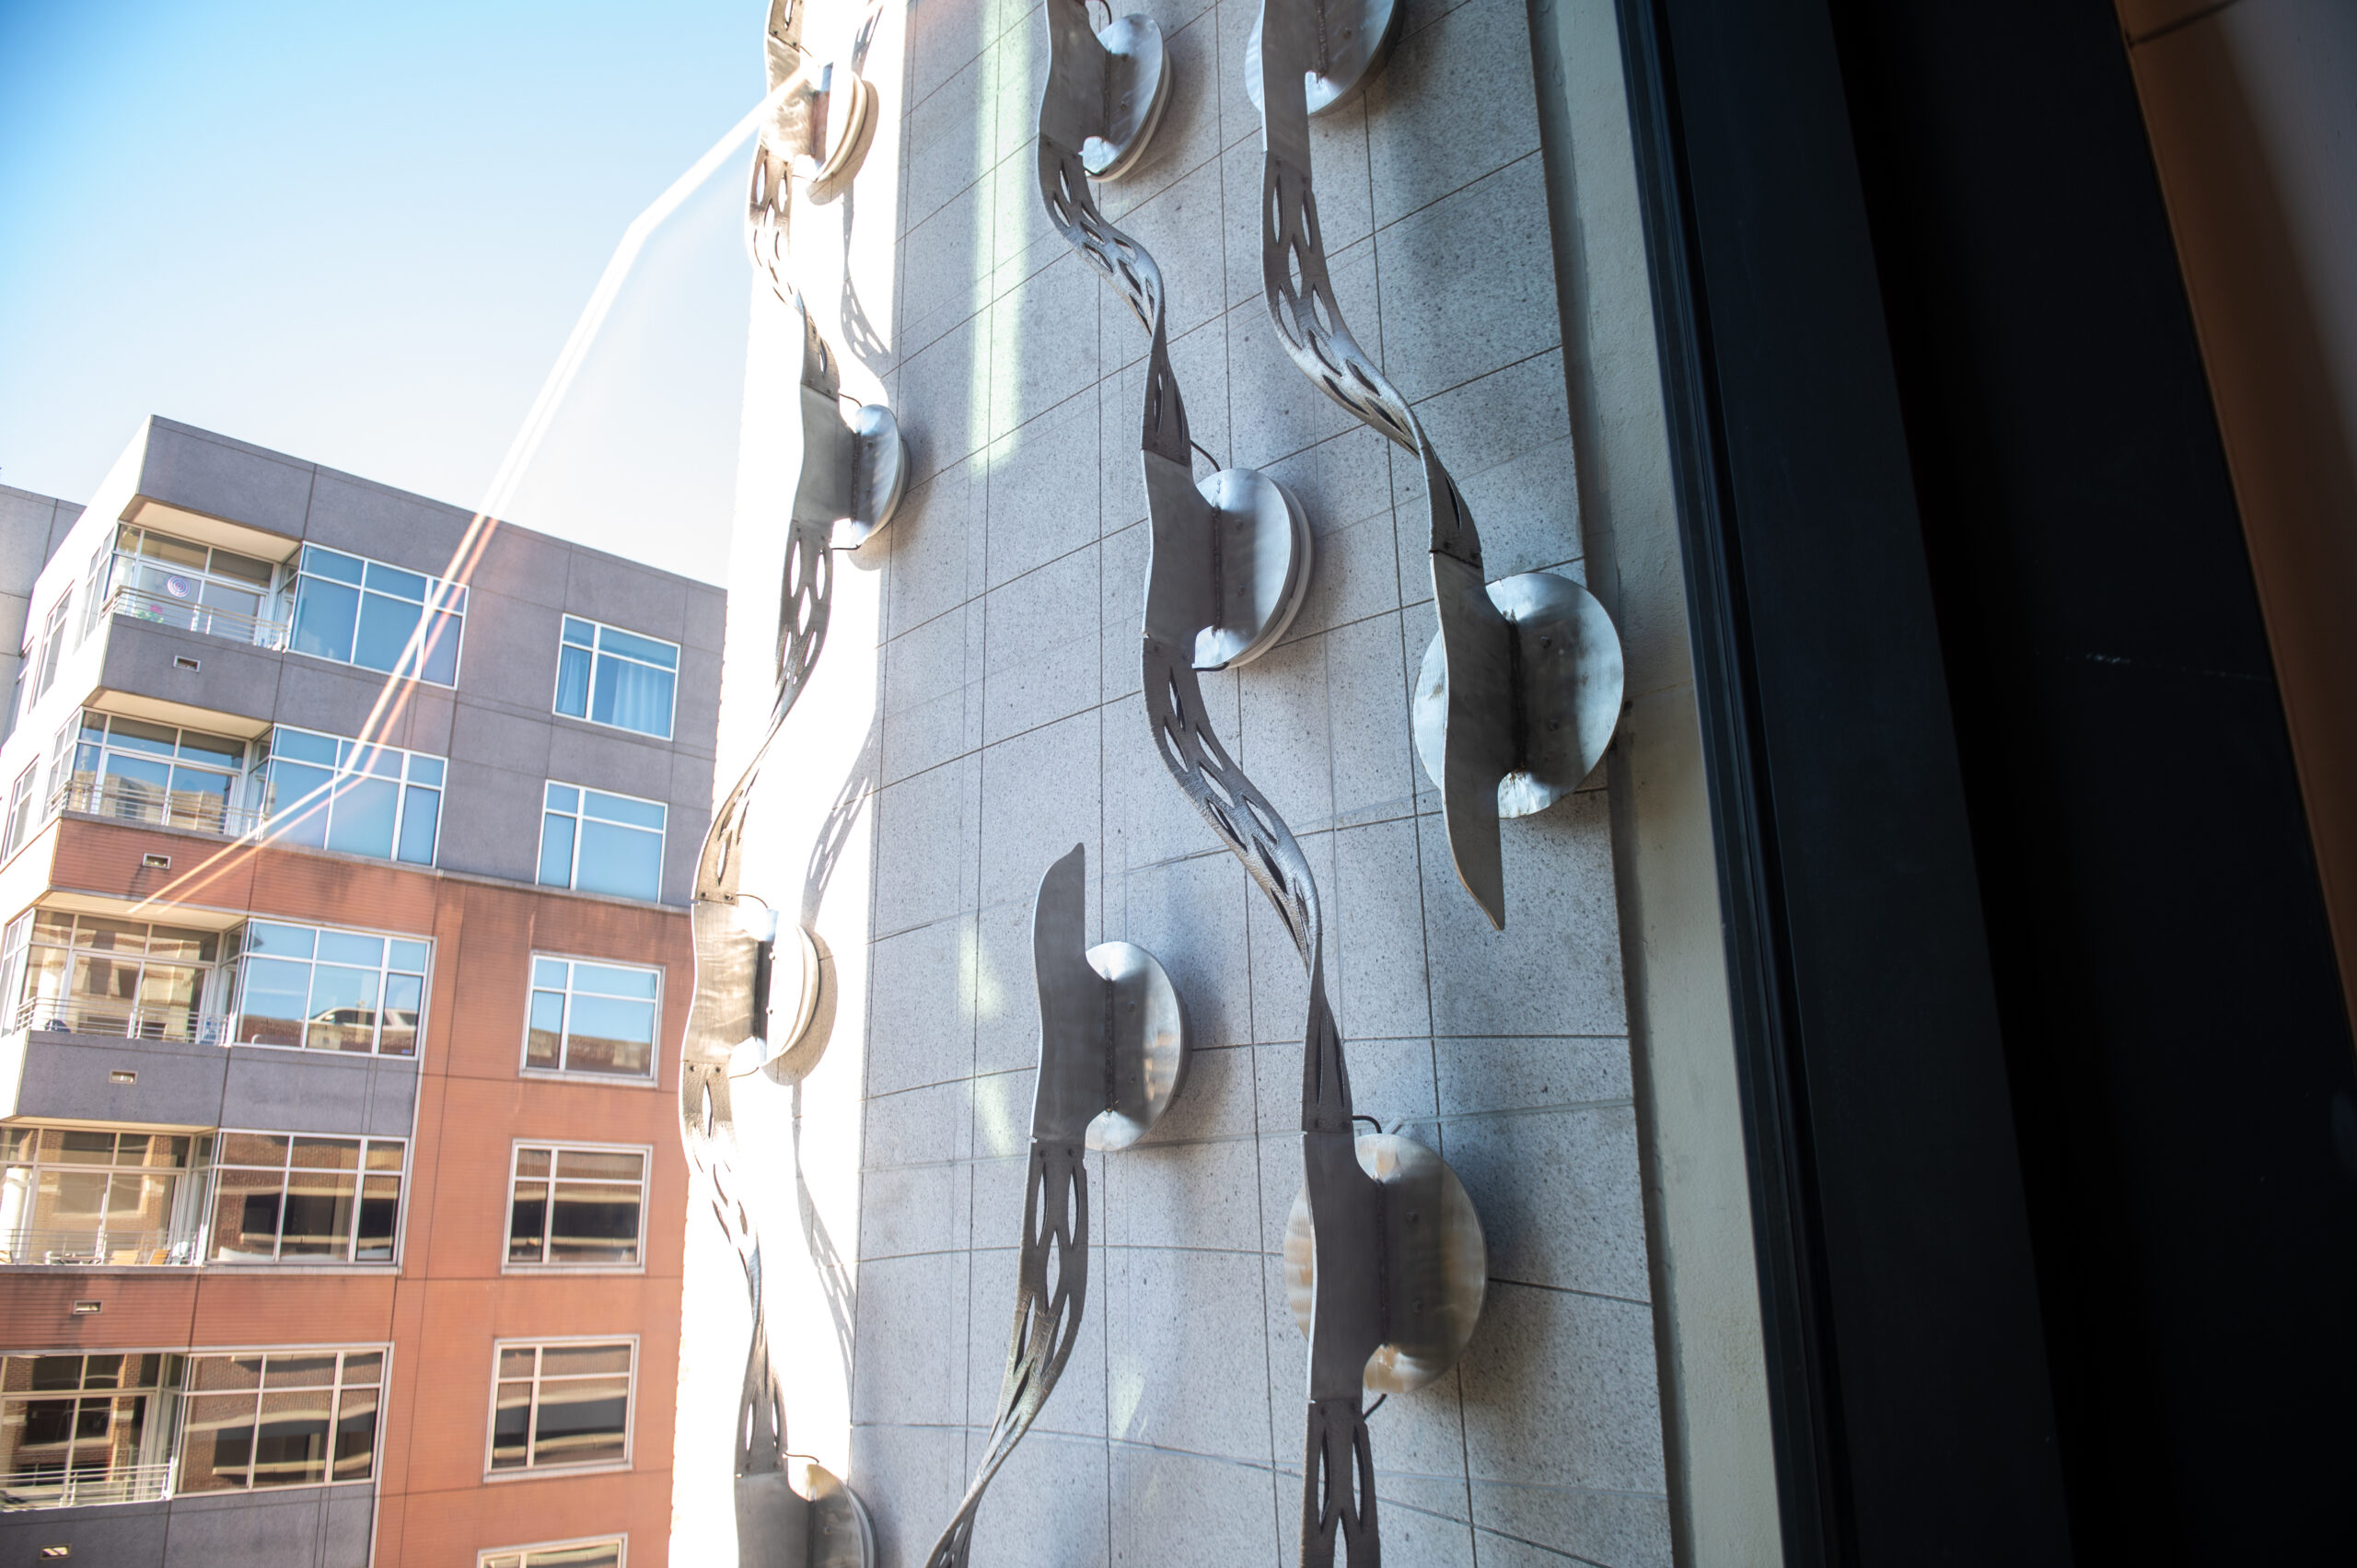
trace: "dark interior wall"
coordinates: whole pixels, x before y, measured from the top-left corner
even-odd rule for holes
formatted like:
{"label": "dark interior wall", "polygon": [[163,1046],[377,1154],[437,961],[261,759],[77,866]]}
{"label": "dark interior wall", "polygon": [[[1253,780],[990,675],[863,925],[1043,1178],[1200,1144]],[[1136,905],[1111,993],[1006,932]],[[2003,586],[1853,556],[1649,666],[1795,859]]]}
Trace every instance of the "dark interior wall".
{"label": "dark interior wall", "polygon": [[2112,6],[2102,0],[2011,0],[1974,6],[1838,0],[1834,13],[1941,627],[2022,1147],[2074,1527],[2083,1562],[2347,1561],[2347,1481],[2357,1459],[2357,1366],[2346,1346],[2357,1312],[2357,1206],[2334,1149],[2333,1117],[2351,1093],[2351,1045],[2264,628],[2174,250]]}

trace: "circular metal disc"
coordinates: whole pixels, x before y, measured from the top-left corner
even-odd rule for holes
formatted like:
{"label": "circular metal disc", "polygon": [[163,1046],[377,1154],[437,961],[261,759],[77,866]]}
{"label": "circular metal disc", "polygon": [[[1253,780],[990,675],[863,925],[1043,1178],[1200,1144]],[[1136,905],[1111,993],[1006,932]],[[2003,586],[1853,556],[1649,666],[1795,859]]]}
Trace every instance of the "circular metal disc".
{"label": "circular metal disc", "polygon": [[[1622,655],[1617,633],[1602,606],[1583,586],[1560,575],[1533,572],[1486,585],[1489,597],[1519,639],[1527,769],[1508,774],[1497,786],[1500,816],[1524,817],[1544,809],[1577,786],[1598,763],[1619,721],[1623,686]],[[1448,691],[1442,647],[1438,634],[1427,647],[1415,691],[1412,722],[1418,753],[1428,777],[1439,786]],[[1499,714],[1498,723],[1513,723],[1516,715]]]}
{"label": "circular metal disc", "polygon": [[753,1020],[767,1032],[746,1039],[731,1052],[727,1075],[741,1078],[760,1071],[786,1054],[807,1033],[819,1004],[822,973],[819,951],[811,934],[798,924],[779,931],[771,947],[768,1018]]}
{"label": "circular metal disc", "polygon": [[1215,669],[1248,663],[1277,644],[1306,600],[1313,566],[1314,539],[1305,512],[1285,486],[1258,470],[1239,468],[1223,470],[1198,482],[1198,488],[1213,507],[1219,536],[1222,579],[1218,624],[1198,631],[1192,662],[1197,669]]}
{"label": "circular metal disc", "polygon": [[[1387,59],[1400,33],[1405,0],[1324,0],[1323,34],[1332,41],[1323,68],[1307,71],[1307,112],[1314,117],[1353,102]],[[1262,108],[1261,23],[1257,16],[1247,43],[1245,64],[1247,96],[1257,110]]]}
{"label": "circular metal disc", "polygon": [[[1439,1155],[1398,1134],[1366,1133],[1354,1139],[1361,1167],[1382,1186],[1386,1198],[1388,1272],[1383,1289],[1392,1315],[1388,1336],[1366,1364],[1363,1386],[1371,1394],[1409,1393],[1441,1377],[1463,1353],[1479,1318],[1486,1291],[1486,1248],[1478,1215],[1457,1176]],[[1310,1336],[1315,1286],[1314,1232],[1306,1186],[1299,1190],[1288,1217],[1284,1239],[1284,1264],[1289,1308],[1304,1338]]]}
{"label": "circular metal disc", "polygon": [[824,95],[827,100],[822,146],[815,147],[795,170],[809,181],[808,198],[822,204],[842,192],[858,171],[872,142],[877,118],[877,88],[845,64],[838,63],[829,66],[821,78],[833,84]]}
{"label": "circular metal disc", "polygon": [[905,486],[907,469],[906,448],[892,411],[881,404],[863,404],[845,420],[855,439],[852,492],[853,515],[838,525],[832,542],[840,548],[855,548],[890,521]]}
{"label": "circular metal disc", "polygon": [[1108,123],[1104,135],[1088,137],[1081,150],[1084,168],[1093,180],[1117,180],[1136,166],[1148,145],[1166,109],[1171,92],[1172,68],[1159,24],[1144,15],[1129,15],[1115,20],[1096,36],[1111,56],[1108,68]]}
{"label": "circular metal disc", "polygon": [[1090,967],[1112,984],[1112,1106],[1093,1119],[1085,1136],[1087,1147],[1104,1152],[1132,1145],[1158,1121],[1182,1087],[1187,1065],[1187,1031],[1182,1004],[1165,970],[1150,953],[1131,943],[1115,941],[1090,947],[1086,956]]}
{"label": "circular metal disc", "polygon": [[812,1463],[808,1468],[806,1483],[811,1504],[808,1525],[809,1568],[874,1568],[876,1557],[874,1527],[864,1504],[843,1482],[821,1467]]}

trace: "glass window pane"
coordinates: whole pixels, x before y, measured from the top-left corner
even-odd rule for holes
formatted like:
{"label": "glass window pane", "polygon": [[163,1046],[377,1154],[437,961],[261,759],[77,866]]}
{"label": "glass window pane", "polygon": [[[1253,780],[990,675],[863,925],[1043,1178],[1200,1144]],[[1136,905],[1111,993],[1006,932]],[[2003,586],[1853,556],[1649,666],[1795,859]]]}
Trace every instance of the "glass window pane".
{"label": "glass window pane", "polygon": [[656,996],[660,975],[656,970],[581,962],[574,965],[574,987],[580,992],[652,1000]]}
{"label": "glass window pane", "polygon": [[332,1394],[324,1388],[278,1393],[265,1391],[261,1397],[261,1419],[255,1434],[253,1469],[255,1487],[319,1484],[325,1481]]}
{"label": "glass window pane", "polygon": [[355,1214],[357,1178],[344,1171],[300,1170],[289,1175],[285,1202],[280,1256],[349,1260]]}
{"label": "glass window pane", "polygon": [[174,754],[179,733],[173,726],[115,715],[110,722],[110,741],[115,748],[168,758]]}
{"label": "glass window pane", "polygon": [[429,621],[420,673],[424,680],[445,686],[454,686],[461,641],[462,621],[458,615],[435,612]]}
{"label": "glass window pane", "polygon": [[641,733],[668,738],[670,732],[675,676],[667,670],[600,655],[598,659],[591,717],[596,721]]}
{"label": "glass window pane", "polygon": [[587,649],[571,646],[561,647],[554,712],[581,719],[588,716],[589,691],[593,657]]}
{"label": "glass window pane", "polygon": [[491,1468],[494,1470],[520,1469],[527,1464],[531,1392],[530,1383],[501,1381],[496,1387],[493,1431]]}
{"label": "glass window pane", "polygon": [[316,1354],[273,1353],[267,1354],[262,1387],[273,1390],[332,1387],[335,1381],[337,1358],[334,1353]]}
{"label": "glass window pane", "polygon": [[354,653],[350,662],[362,668],[389,672],[398,668],[412,636],[417,630],[422,610],[419,604],[373,592],[362,596]]}
{"label": "glass window pane", "polygon": [[321,930],[318,935],[316,956],[322,961],[357,967],[377,968],[382,964],[385,946],[383,938],[356,933]]}
{"label": "glass window pane", "polygon": [[331,768],[337,762],[340,753],[338,741],[334,737],[283,726],[273,730],[270,738],[269,751],[274,757],[290,758]]}
{"label": "glass window pane", "polygon": [[257,1390],[261,1385],[262,1358],[258,1353],[239,1355],[212,1355],[192,1358],[191,1388],[202,1391]]}
{"label": "glass window pane", "polygon": [[581,848],[573,886],[581,890],[650,900],[658,898],[662,849],[661,835],[585,819],[581,826]]}
{"label": "glass window pane", "polygon": [[381,1054],[405,1056],[414,1054],[422,1007],[422,981],[416,976],[395,973],[387,975],[384,991],[384,1002],[377,1050]]}
{"label": "glass window pane", "polygon": [[445,764],[444,760],[412,753],[409,759],[407,777],[411,784],[439,787],[444,783]]}
{"label": "glass window pane", "polygon": [[212,573],[266,588],[271,583],[274,569],[273,563],[216,547],[211,551],[207,569]]}
{"label": "glass window pane", "polygon": [[364,563],[358,558],[316,546],[306,546],[301,552],[300,571],[305,574],[327,576],[357,586],[363,579]]}
{"label": "glass window pane", "polygon": [[325,847],[329,810],[329,788],[335,776],[327,769],[279,760],[269,766],[266,813],[271,819],[271,836],[294,843],[313,847]]}
{"label": "glass window pane", "polygon": [[564,1008],[564,994],[557,992],[535,991],[532,995],[528,1033],[526,1064],[532,1068],[552,1071],[562,1066],[560,1045]]}
{"label": "glass window pane", "polygon": [[183,730],[179,733],[178,751],[180,758],[203,762],[230,771],[241,769],[245,761],[246,743],[238,739],[192,730]]}
{"label": "glass window pane", "polygon": [[509,1261],[536,1262],[543,1260],[543,1237],[547,1218],[548,1185],[545,1181],[518,1179],[514,1185],[511,1202],[508,1256]]}
{"label": "glass window pane", "polygon": [[536,956],[533,961],[533,984],[539,987],[562,990],[567,986],[570,967],[565,960]]}
{"label": "glass window pane", "polygon": [[519,1178],[545,1178],[550,1174],[552,1160],[551,1151],[545,1148],[524,1147],[516,1150],[516,1171]]}
{"label": "glass window pane", "polygon": [[564,643],[586,646],[593,645],[595,639],[595,630],[591,622],[575,617],[566,616],[562,619],[561,641]]}
{"label": "glass window pane", "polygon": [[348,1352],[344,1354],[342,1380],[347,1389],[358,1386],[377,1384],[381,1379],[383,1355],[377,1352]]}
{"label": "glass window pane", "polygon": [[222,1132],[219,1159],[220,1164],[279,1167],[285,1166],[289,1150],[289,1139],[284,1135],[228,1131]]}
{"label": "glass window pane", "polygon": [[218,1261],[267,1261],[275,1258],[284,1178],[281,1172],[225,1168],[216,1172],[210,1256]]}
{"label": "glass window pane", "polygon": [[426,942],[396,938],[391,940],[388,959],[389,967],[394,970],[422,973],[426,969],[430,949]]}
{"label": "glass window pane", "polygon": [[394,1241],[398,1226],[401,1179],[397,1176],[367,1176],[363,1179],[354,1251],[354,1261],[390,1261],[394,1255]]}
{"label": "glass window pane", "polygon": [[237,1038],[239,1041],[279,1046],[298,1046],[303,1043],[304,1021],[309,1014],[310,967],[306,963],[262,957],[249,957],[245,961]]}
{"label": "glass window pane", "polygon": [[364,1481],[371,1475],[379,1395],[374,1388],[345,1388],[340,1398],[336,1423],[331,1481]]}
{"label": "glass window pane", "polygon": [[538,1363],[538,1351],[531,1347],[517,1347],[500,1350],[497,1372],[497,1376],[502,1379],[529,1378],[534,1375]]}
{"label": "glass window pane", "polygon": [[623,1459],[628,1408],[628,1380],[623,1376],[542,1381],[533,1429],[533,1462],[536,1468],[555,1465],[610,1463]]}
{"label": "glass window pane", "polygon": [[652,1070],[655,1009],[651,1003],[576,994],[572,1003],[565,1065],[568,1070],[645,1077]]}
{"label": "glass window pane", "polygon": [[337,1170],[350,1171],[358,1168],[360,1144],[359,1139],[303,1136],[296,1136],[293,1141],[291,1166],[297,1169]]}
{"label": "glass window pane", "polygon": [[438,821],[439,790],[412,784],[404,789],[398,858],[410,864],[431,865],[434,861]]}
{"label": "glass window pane", "polygon": [[389,781],[363,776],[345,776],[339,781],[331,810],[327,849],[386,859],[392,858],[399,787]]}
{"label": "glass window pane", "polygon": [[403,1140],[379,1138],[367,1141],[364,1156],[364,1168],[372,1171],[401,1171],[405,1162],[405,1144]]}
{"label": "glass window pane", "polygon": [[[299,582],[290,645],[294,651],[351,664],[361,595],[356,588],[306,575]],[[306,551],[307,565],[312,552]]]}
{"label": "glass window pane", "polygon": [[636,1261],[640,1205],[637,1187],[616,1184],[560,1181],[556,1184],[550,1226],[550,1261],[561,1263],[632,1263]]}
{"label": "glass window pane", "polygon": [[636,1152],[568,1149],[557,1153],[556,1168],[558,1176],[569,1180],[639,1181],[643,1174],[644,1155]]}
{"label": "glass window pane", "polygon": [[666,808],[663,804],[591,790],[584,790],[584,816],[661,831],[666,822]]}
{"label": "glass window pane", "polygon": [[[242,1490],[250,1483],[256,1404],[254,1394],[226,1396],[200,1394],[188,1400],[184,1410],[181,1461],[176,1480],[178,1491],[194,1493]],[[208,1365],[222,1358],[202,1358],[199,1365]]]}
{"label": "glass window pane", "polygon": [[678,647],[668,643],[608,626],[602,632],[598,645],[601,651],[656,664],[668,669],[677,669]]}
{"label": "glass window pane", "polygon": [[571,886],[575,819],[552,812],[544,813],[538,880],[542,886],[567,887]]}
{"label": "glass window pane", "polygon": [[217,938],[215,933],[159,926],[151,928],[147,949],[152,957],[184,962],[203,963],[213,960]]}
{"label": "glass window pane", "polygon": [[313,969],[305,1044],[312,1049],[366,1052],[375,1050],[379,982],[377,971],[319,964]]}
{"label": "glass window pane", "polygon": [[552,783],[546,785],[544,800],[545,807],[551,811],[577,812],[579,808],[580,792],[576,787]]}
{"label": "glass window pane", "polygon": [[365,586],[369,589],[421,601],[425,598],[429,579],[424,575],[373,561],[366,563]]}

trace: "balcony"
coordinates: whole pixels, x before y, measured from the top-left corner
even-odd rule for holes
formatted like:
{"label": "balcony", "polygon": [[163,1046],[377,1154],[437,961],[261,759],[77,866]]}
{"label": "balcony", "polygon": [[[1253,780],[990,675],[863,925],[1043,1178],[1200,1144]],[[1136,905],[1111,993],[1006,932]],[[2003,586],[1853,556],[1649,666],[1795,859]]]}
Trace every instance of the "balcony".
{"label": "balcony", "polygon": [[22,1470],[0,1474],[0,1512],[161,1501],[172,1495],[178,1461],[168,1461],[162,1464]]}
{"label": "balcony", "polygon": [[190,791],[166,792],[139,781],[111,776],[74,781],[62,785],[47,802],[46,816],[52,817],[68,812],[240,838],[258,830],[265,819],[260,812],[230,806],[211,796]]}
{"label": "balcony", "polygon": [[234,1015],[198,1012],[184,1006],[145,1007],[119,1002],[66,997],[36,998],[21,1005],[7,1028],[12,1031],[30,1029],[99,1037],[185,1042],[202,1045],[225,1046],[231,1042]]}
{"label": "balcony", "polygon": [[110,616],[154,623],[272,651],[284,651],[290,629],[286,621],[258,617],[229,610],[218,609],[139,588],[126,587],[116,589],[104,603],[104,612]]}
{"label": "balcony", "polygon": [[0,1265],[110,1267],[193,1266],[199,1262],[199,1236],[195,1230],[112,1230],[101,1225],[91,1227],[0,1230]]}

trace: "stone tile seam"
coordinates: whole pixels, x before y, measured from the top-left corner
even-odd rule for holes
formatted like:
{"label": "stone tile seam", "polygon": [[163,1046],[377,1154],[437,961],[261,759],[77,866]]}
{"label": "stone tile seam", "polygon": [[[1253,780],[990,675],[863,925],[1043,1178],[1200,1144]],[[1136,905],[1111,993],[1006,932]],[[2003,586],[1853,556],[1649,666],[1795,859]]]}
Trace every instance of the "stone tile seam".
{"label": "stone tile seam", "polygon": [[1574,1287],[1548,1284],[1492,1275],[1488,1277],[1488,1284],[1504,1285],[1593,1300],[1605,1301],[1643,1308],[1650,1312],[1654,1304],[1650,1299],[1626,1296],[1607,1293],[1581,1290]]}

